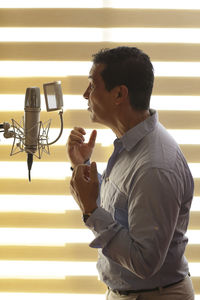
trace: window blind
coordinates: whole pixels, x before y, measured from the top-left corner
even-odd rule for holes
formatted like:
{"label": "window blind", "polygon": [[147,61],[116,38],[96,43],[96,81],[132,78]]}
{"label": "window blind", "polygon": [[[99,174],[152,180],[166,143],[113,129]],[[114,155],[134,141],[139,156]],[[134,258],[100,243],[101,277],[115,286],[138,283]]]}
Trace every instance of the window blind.
{"label": "window blind", "polygon": [[[97,162],[100,173],[104,168],[107,160],[112,151],[113,133],[105,127],[91,122],[87,111],[87,104],[82,95],[87,85],[87,78],[91,64],[91,55],[101,48],[112,47],[122,45],[135,46],[149,54],[154,65],[156,78],[150,107],[158,110],[160,120],[178,142],[189,164],[195,180],[195,196],[193,202],[188,233],[189,241],[186,251],[196,295],[196,299],[200,299],[200,154],[200,29],[200,5],[195,1],[168,1],[164,4],[154,0],[141,0],[138,5],[131,1],[47,1],[5,1],[0,1],[0,122],[9,122],[13,117],[18,123],[23,115],[24,95],[27,87],[38,86],[42,90],[43,83],[61,79],[64,96],[64,132],[59,142],[50,148],[51,156],[44,155],[41,161],[35,159],[32,170],[32,183],[27,182],[26,154],[21,154],[9,157],[12,141],[0,136],[0,293],[1,299],[35,299],[35,294],[40,300],[59,299],[103,299],[106,288],[99,280],[95,266],[98,254],[87,246],[92,239],[92,234],[83,226],[80,213],[69,192],[70,166],[66,156],[65,144],[71,128],[78,125],[86,128],[87,138],[93,128],[98,129],[97,143],[93,156]],[[50,140],[57,136],[59,129],[59,118],[57,113],[45,113],[44,99],[42,94],[42,103],[41,121],[52,119],[52,125],[50,131]]]}

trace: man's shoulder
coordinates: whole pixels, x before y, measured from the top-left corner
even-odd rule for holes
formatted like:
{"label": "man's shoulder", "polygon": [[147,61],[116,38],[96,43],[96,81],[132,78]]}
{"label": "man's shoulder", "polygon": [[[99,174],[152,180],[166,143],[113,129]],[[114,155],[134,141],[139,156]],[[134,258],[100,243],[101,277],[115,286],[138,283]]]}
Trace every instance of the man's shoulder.
{"label": "man's shoulder", "polygon": [[166,129],[161,125],[163,124],[158,123],[155,129],[150,133],[144,137],[137,149],[138,155],[138,161],[139,165],[145,165],[148,167],[156,167],[166,169],[173,169],[177,160],[184,160],[184,157],[178,144],[175,140]]}

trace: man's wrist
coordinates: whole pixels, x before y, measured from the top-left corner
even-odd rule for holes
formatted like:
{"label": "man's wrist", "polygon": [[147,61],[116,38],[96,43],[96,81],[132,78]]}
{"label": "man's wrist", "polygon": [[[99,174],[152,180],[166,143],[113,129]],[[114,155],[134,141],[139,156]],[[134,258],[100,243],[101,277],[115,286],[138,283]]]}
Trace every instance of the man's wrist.
{"label": "man's wrist", "polygon": [[[91,159],[87,159],[82,163],[84,164],[88,164],[90,160]],[[70,168],[72,172],[74,170],[75,166],[72,166]]]}
{"label": "man's wrist", "polygon": [[97,208],[97,206],[92,212],[88,212],[87,214],[87,212],[83,213],[83,217],[82,218],[85,224],[87,220],[91,215],[92,215]]}

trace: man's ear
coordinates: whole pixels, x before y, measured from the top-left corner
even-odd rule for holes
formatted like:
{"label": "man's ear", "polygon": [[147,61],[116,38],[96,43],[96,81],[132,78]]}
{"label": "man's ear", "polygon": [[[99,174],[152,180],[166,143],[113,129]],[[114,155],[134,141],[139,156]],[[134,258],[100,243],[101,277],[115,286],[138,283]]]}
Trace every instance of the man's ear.
{"label": "man's ear", "polygon": [[124,103],[124,100],[128,98],[128,89],[126,85],[122,85],[117,87],[116,96],[115,103],[118,105],[122,103],[123,101]]}

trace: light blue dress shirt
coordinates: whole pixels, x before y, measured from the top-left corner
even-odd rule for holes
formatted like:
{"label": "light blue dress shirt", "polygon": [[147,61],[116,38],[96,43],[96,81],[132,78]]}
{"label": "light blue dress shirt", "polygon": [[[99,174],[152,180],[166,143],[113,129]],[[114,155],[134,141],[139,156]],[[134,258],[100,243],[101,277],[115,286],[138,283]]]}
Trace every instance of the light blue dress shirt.
{"label": "light blue dress shirt", "polygon": [[193,195],[194,183],[187,163],[178,145],[163,126],[158,121],[158,113],[150,109],[151,115],[147,119],[125,133],[120,139],[116,139],[114,143],[114,151],[108,162],[107,168],[102,177],[99,200],[99,206],[87,220],[86,224],[93,232],[95,236],[89,247],[98,248],[99,255],[97,266],[101,280],[112,289],[125,290],[142,290],[165,286],[183,279],[188,273],[188,263],[184,255],[185,248],[188,240],[185,235],[189,220],[189,212]]}

